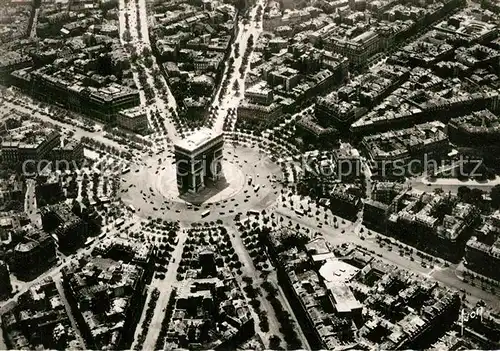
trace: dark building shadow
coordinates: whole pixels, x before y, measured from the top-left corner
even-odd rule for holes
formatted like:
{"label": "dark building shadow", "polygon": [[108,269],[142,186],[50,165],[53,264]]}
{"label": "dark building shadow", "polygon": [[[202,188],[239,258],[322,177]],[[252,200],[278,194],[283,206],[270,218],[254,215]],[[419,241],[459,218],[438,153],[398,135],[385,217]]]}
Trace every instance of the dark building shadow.
{"label": "dark building shadow", "polygon": [[209,179],[205,179],[205,188],[197,193],[193,193],[185,192],[180,194],[179,197],[183,200],[191,204],[196,205],[201,205],[228,187],[229,184],[223,174],[217,181],[213,181]]}

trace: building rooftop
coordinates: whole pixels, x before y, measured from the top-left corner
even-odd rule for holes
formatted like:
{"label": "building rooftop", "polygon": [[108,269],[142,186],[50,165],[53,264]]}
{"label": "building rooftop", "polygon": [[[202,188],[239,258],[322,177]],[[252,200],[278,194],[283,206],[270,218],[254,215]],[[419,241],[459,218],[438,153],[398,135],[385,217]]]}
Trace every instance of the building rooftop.
{"label": "building rooftop", "polygon": [[329,287],[333,285],[350,281],[354,276],[358,273],[359,269],[343,261],[336,259],[328,259],[324,264],[319,270],[319,274],[322,276],[325,281],[325,286]]}
{"label": "building rooftop", "polygon": [[357,309],[362,309],[363,305],[359,302],[357,300],[351,290],[349,286],[344,284],[335,284],[328,287],[335,301],[335,306],[336,310],[340,313],[345,312],[350,312]]}
{"label": "building rooftop", "polygon": [[[2,313],[0,319],[6,344],[13,349],[33,350],[50,349],[70,349],[81,350],[85,348],[79,341],[76,332],[71,325],[61,297],[51,276],[44,279],[32,286],[17,299],[7,306]],[[40,327],[32,329],[24,327],[27,325],[36,325]]]}
{"label": "building rooftop", "polygon": [[179,141],[175,145],[175,149],[180,148],[192,152],[220,136],[221,135],[208,128],[202,128],[196,131],[192,134],[185,138]]}
{"label": "building rooftop", "polygon": [[152,254],[152,245],[148,243],[144,243],[134,240],[126,239],[119,237],[114,237],[112,238],[107,238],[98,244],[95,249],[95,252],[102,255],[107,255],[112,249],[132,254],[133,256],[133,260],[135,263],[140,262],[147,262]]}
{"label": "building rooftop", "polygon": [[[88,327],[96,345],[96,349],[117,349],[122,335],[127,329],[125,316],[129,313],[130,307],[139,302],[134,292],[143,288],[144,276],[144,269],[136,265],[108,259],[96,258],[88,256],[80,260],[77,264],[73,263],[62,271],[64,279],[66,279],[69,287],[68,291],[77,302],[83,322]],[[109,297],[103,300],[103,296]]]}
{"label": "building rooftop", "polygon": [[143,117],[146,115],[146,109],[142,106],[138,106],[127,109],[121,110],[120,113],[121,115],[126,117],[132,119]]}
{"label": "building rooftop", "polygon": [[466,13],[462,12],[451,17],[447,21],[443,21],[437,24],[434,28],[437,30],[449,33],[455,34],[468,40],[476,40],[482,37],[491,32],[495,31],[496,27],[495,24],[476,20],[476,19]]}

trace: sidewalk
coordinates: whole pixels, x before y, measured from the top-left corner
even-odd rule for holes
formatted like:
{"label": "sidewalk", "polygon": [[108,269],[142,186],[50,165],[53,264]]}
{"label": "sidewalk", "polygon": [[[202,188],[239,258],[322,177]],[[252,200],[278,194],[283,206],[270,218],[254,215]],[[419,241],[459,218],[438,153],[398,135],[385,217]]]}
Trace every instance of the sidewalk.
{"label": "sidewalk", "polygon": [[438,178],[432,182],[428,177],[423,177],[421,180],[423,184],[438,185],[444,185],[467,186],[475,186],[480,187],[489,186],[491,187],[500,184],[500,177],[497,176],[494,180],[487,180],[483,182],[480,182],[473,180],[462,181],[458,179],[452,178]]}

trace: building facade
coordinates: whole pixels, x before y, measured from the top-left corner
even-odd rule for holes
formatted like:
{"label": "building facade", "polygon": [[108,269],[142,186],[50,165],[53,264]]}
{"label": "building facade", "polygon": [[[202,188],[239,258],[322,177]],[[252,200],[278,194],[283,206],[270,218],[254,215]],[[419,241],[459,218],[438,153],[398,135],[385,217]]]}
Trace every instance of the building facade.
{"label": "building facade", "polygon": [[480,242],[474,235],[467,243],[465,250],[465,259],[466,267],[481,274],[492,278],[498,280],[500,279],[500,274],[498,269],[498,265],[500,262],[500,240],[498,240],[491,245]]}
{"label": "building facade", "polygon": [[84,76],[70,72],[60,71],[50,74],[44,70],[38,70],[32,73],[32,93],[38,99],[64,107],[80,113],[84,113],[105,122],[114,121],[117,114],[120,110],[138,106],[140,103],[138,90],[115,83],[111,83],[97,88],[89,86],[83,85]]}
{"label": "building facade", "polygon": [[195,193],[201,190],[205,187],[205,182],[209,179],[216,182],[222,175],[222,163],[223,135],[214,133],[209,128],[204,128],[175,144],[175,154],[177,177],[177,184],[181,193],[188,192]]}
{"label": "building facade", "polygon": [[0,300],[1,300],[8,297],[12,291],[12,288],[10,278],[9,270],[7,265],[4,261],[0,261]]}
{"label": "building facade", "polygon": [[143,107],[135,107],[134,108],[123,110],[118,113],[116,121],[119,126],[123,128],[137,132],[146,131],[148,127],[148,123],[146,111]]}
{"label": "building facade", "polygon": [[13,260],[9,264],[16,276],[22,279],[31,279],[40,274],[47,269],[55,262],[57,261],[56,250],[56,246],[53,238],[48,234],[39,230],[33,230],[24,237],[23,242],[19,243],[14,249]]}
{"label": "building facade", "polygon": [[48,159],[52,150],[56,147],[60,145],[60,133],[54,131],[45,136],[37,136],[31,140],[11,141],[5,141],[0,144],[1,148],[1,155],[3,162],[14,164],[19,162],[32,161],[38,161],[44,159]]}

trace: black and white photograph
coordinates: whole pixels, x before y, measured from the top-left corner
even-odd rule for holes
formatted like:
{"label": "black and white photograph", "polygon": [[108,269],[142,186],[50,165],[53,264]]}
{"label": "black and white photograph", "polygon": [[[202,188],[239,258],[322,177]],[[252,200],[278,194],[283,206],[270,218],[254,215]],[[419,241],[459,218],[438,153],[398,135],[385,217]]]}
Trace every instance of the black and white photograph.
{"label": "black and white photograph", "polygon": [[259,351],[500,350],[500,0],[0,0],[0,350]]}

